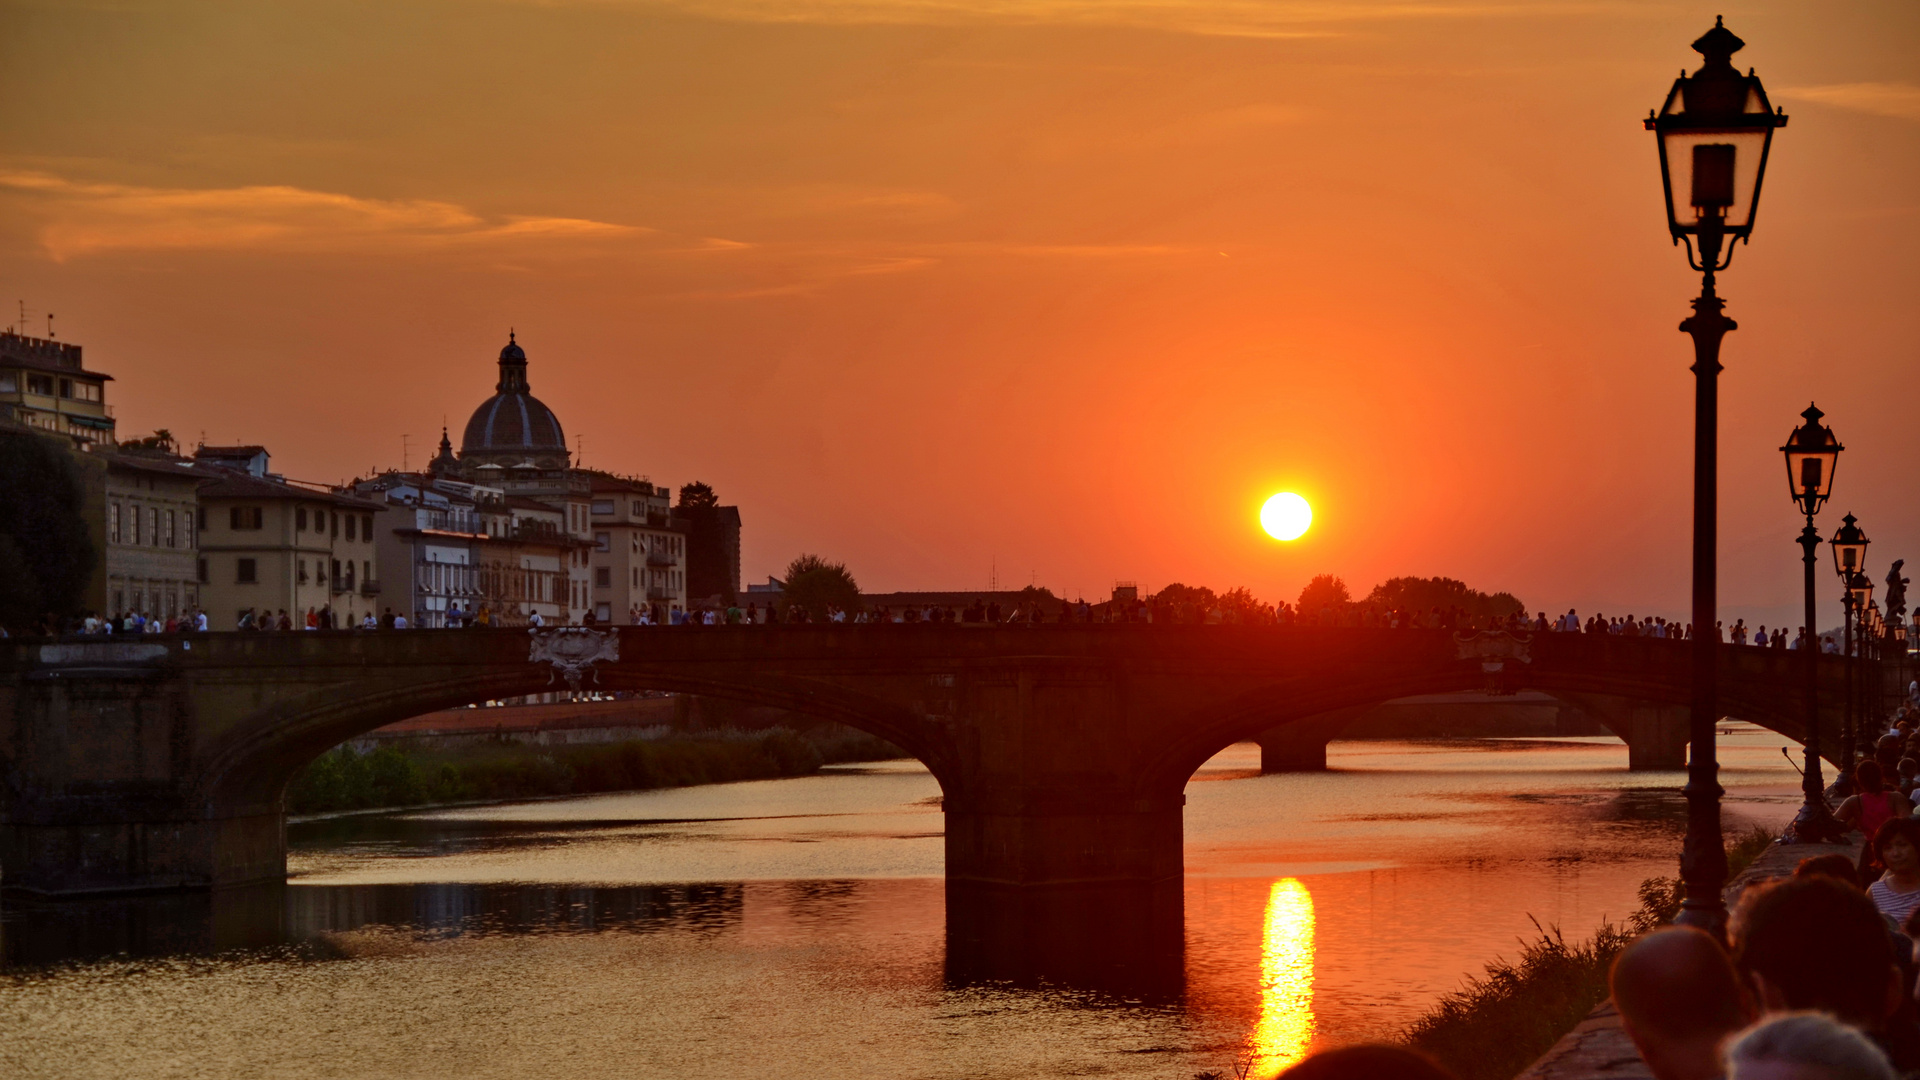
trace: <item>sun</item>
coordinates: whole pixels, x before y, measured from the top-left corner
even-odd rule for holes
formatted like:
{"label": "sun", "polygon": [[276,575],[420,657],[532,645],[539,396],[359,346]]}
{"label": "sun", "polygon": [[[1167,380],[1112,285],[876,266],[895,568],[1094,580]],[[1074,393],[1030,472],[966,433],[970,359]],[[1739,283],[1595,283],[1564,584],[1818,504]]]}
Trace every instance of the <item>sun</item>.
{"label": "sun", "polygon": [[1311,507],[1303,497],[1291,492],[1281,492],[1270,497],[1263,506],[1260,513],[1261,523],[1266,532],[1276,539],[1283,541],[1291,541],[1305,534],[1311,524],[1313,515]]}

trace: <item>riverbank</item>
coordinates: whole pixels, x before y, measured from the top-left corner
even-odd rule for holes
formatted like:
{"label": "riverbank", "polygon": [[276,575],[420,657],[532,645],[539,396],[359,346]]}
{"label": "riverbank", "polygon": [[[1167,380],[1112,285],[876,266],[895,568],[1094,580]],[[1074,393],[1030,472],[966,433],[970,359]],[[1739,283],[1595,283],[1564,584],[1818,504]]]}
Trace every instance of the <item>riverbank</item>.
{"label": "riverbank", "polygon": [[822,725],[802,731],[779,727],[757,732],[723,731],[576,745],[545,746],[502,740],[438,749],[384,746],[362,752],[349,745],[327,752],[296,774],[287,791],[286,807],[289,814],[312,815],[379,809],[657,789],[810,775],[828,764],[896,759],[906,755],[891,743],[841,725]]}
{"label": "riverbank", "polygon": [[[1486,965],[1484,977],[1469,977],[1467,985],[1442,997],[1431,1010],[1409,1028],[1407,1041],[1448,1067],[1463,1080],[1512,1080],[1578,1028],[1608,999],[1608,973],[1615,957],[1638,936],[1672,923],[1679,911],[1682,894],[1679,881],[1662,877],[1645,880],[1639,888],[1640,907],[1623,924],[1603,924],[1586,940],[1569,944],[1558,927],[1539,927],[1539,938],[1523,944],[1517,962],[1498,959]],[[1727,845],[1728,875],[1735,879],[1775,847],[1772,831],[1756,827]]]}

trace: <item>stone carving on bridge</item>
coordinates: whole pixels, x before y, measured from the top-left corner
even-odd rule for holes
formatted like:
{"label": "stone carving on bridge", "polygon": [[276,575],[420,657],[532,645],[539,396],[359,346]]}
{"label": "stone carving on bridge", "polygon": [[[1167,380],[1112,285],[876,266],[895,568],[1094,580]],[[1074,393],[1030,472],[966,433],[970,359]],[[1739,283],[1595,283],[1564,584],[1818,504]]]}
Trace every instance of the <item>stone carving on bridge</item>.
{"label": "stone carving on bridge", "polygon": [[1486,693],[1493,695],[1511,695],[1517,691],[1508,675],[1508,663],[1530,664],[1531,634],[1515,634],[1505,631],[1482,631],[1473,633],[1455,633],[1453,637],[1459,660],[1478,660],[1486,679]]}
{"label": "stone carving on bridge", "polygon": [[529,661],[535,663],[549,662],[555,671],[548,676],[550,685],[555,672],[563,677],[572,692],[580,692],[584,675],[592,673],[597,684],[598,677],[592,666],[602,660],[617,662],[619,658],[619,639],[615,631],[598,631],[584,627],[554,627],[550,628],[531,628],[529,632],[532,637]]}

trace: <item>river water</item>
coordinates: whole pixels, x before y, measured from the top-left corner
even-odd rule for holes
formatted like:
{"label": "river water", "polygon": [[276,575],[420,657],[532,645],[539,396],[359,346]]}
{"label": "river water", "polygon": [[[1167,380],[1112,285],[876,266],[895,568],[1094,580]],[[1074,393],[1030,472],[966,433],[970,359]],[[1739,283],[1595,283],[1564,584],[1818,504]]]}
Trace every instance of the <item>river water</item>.
{"label": "river water", "polygon": [[[837,767],[806,778],[347,819],[292,827],[291,884],[249,893],[81,905],[0,905],[0,1075],[15,1077],[662,1077],[971,1078],[1085,1076],[1185,1080],[1202,1068],[1269,1076],[1313,1048],[1392,1035],[1493,957],[1514,956],[1537,922],[1578,938],[1633,911],[1642,879],[1673,873],[1684,822],[1680,773],[1628,773],[1625,746],[1611,738],[1333,742],[1327,774],[1258,776],[1258,747],[1241,743],[1216,756],[1187,786],[1184,942],[1171,983],[1147,989],[960,978],[948,949],[938,785],[913,761]],[[1784,825],[1797,805],[1797,775],[1779,754],[1780,736],[1736,723],[1720,741],[1729,831]]]}

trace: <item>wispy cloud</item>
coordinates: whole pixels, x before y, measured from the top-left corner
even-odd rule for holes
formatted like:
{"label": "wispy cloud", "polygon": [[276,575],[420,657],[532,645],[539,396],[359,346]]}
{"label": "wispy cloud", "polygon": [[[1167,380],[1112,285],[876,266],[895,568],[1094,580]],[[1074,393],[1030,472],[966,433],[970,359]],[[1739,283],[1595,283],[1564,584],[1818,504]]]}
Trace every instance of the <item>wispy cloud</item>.
{"label": "wispy cloud", "polygon": [[1621,7],[1617,1],[1509,0],[1502,2],[1472,2],[1468,0],[626,0],[631,3],[672,7],[705,17],[733,21],[837,24],[919,24],[1120,25],[1196,34],[1265,37],[1322,37],[1343,32],[1340,25],[1376,20],[1566,14]]}
{"label": "wispy cloud", "polygon": [[1788,88],[1779,92],[1782,98],[1804,100],[1899,119],[1920,120],[1920,86],[1891,82],[1871,82]]}
{"label": "wispy cloud", "polygon": [[628,237],[650,233],[649,229],[576,218],[509,215],[489,219],[455,203],[427,200],[381,200],[279,185],[229,188],[177,189],[76,181],[40,172],[0,172],[0,189],[22,199],[40,223],[38,237],[45,252],[57,261],[112,251],[167,250],[404,250],[479,244],[509,244]]}

